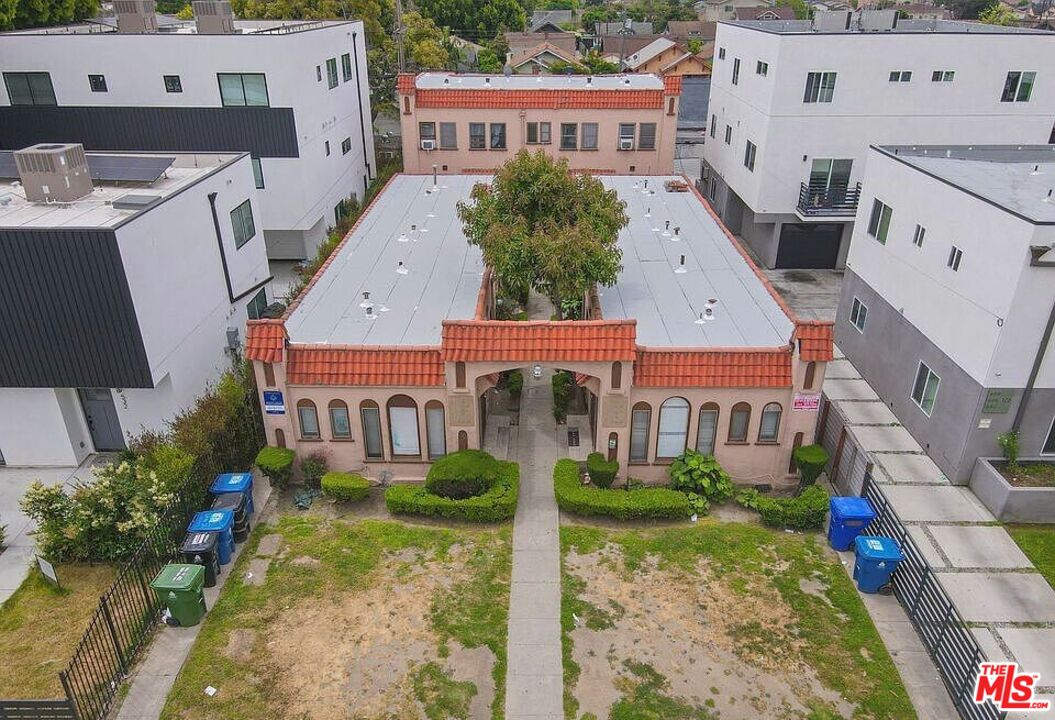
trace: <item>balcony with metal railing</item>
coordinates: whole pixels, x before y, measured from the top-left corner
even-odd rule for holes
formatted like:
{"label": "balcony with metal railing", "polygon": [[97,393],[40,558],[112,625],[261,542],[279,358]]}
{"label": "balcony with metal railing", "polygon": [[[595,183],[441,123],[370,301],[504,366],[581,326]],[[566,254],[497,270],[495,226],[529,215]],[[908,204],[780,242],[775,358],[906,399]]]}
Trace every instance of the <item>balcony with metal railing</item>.
{"label": "balcony with metal railing", "polygon": [[813,219],[853,217],[856,213],[861,193],[861,183],[844,186],[812,185],[808,183],[801,183],[797,211],[800,216]]}

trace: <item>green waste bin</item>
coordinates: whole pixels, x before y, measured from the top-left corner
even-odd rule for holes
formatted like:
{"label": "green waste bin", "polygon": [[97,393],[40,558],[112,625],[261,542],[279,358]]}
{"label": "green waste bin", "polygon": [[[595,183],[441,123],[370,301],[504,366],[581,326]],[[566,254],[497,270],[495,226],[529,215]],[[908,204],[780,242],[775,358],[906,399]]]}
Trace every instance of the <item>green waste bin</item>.
{"label": "green waste bin", "polygon": [[167,564],[159,573],[151,583],[159,599],[168,609],[171,617],[170,624],[181,626],[193,626],[200,622],[206,611],[205,601],[203,591],[205,575],[205,567],[195,564]]}

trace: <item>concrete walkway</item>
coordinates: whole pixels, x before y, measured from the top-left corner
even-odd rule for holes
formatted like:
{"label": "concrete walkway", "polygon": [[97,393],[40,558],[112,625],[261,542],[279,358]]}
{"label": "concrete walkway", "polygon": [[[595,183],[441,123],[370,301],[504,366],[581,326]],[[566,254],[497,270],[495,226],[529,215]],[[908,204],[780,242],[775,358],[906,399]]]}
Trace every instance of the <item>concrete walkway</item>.
{"label": "concrete walkway", "polygon": [[[116,720],[158,720],[177,676],[187,658],[202,627],[200,623],[192,627],[173,627],[162,624],[152,640],[146,655],[134,671],[129,681],[129,691],[124,698],[116,715]],[[222,567],[216,586],[204,590],[207,608],[213,608],[237,561],[245,547],[243,543],[237,545],[234,557],[230,563]],[[254,503],[257,513],[252,522],[254,527],[267,512],[266,506],[271,494],[270,484],[264,477],[254,474]],[[215,681],[218,687],[225,679],[219,675]]]}
{"label": "concrete walkway", "polygon": [[[1044,697],[1055,696],[1055,593],[1004,529],[967,487],[953,486],[852,365],[838,350],[826,374],[824,392],[847,420],[847,427],[874,462],[873,476],[891,503],[990,661],[1017,660],[1025,671],[1040,673]],[[1055,717],[1055,713],[1030,713],[1030,718]]]}
{"label": "concrete walkway", "polygon": [[520,467],[520,488],[513,532],[513,560],[508,629],[508,666],[506,682],[506,716],[508,720],[536,719],[559,720],[563,718],[563,682],[560,627],[560,559],[557,508],[553,491],[552,468],[558,456],[555,422],[552,413],[551,372],[546,372],[537,380],[528,371],[522,396],[517,456]]}

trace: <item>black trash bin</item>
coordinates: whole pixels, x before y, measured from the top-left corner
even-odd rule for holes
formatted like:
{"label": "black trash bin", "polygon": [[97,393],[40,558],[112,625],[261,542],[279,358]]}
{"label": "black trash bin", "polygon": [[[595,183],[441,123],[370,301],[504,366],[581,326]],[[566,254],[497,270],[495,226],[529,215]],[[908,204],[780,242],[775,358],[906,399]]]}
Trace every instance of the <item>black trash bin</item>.
{"label": "black trash bin", "polygon": [[191,532],[186,534],[180,549],[182,560],[186,563],[201,565],[205,568],[204,587],[214,587],[217,582],[217,577],[220,571],[219,556],[217,549],[219,533],[213,532]]}
{"label": "black trash bin", "polygon": [[233,529],[234,541],[241,543],[247,539],[251,529],[250,518],[247,505],[247,499],[244,493],[239,492],[235,493],[224,493],[216,496],[211,506],[211,510],[230,510],[234,517]]}

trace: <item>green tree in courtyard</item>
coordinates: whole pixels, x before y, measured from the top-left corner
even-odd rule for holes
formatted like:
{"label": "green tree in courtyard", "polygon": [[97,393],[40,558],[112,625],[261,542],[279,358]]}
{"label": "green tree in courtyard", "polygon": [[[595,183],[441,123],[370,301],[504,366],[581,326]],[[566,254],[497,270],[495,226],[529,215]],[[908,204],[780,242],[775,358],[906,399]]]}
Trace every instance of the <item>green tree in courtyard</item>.
{"label": "green tree in courtyard", "polygon": [[978,20],[983,23],[987,24],[1005,26],[1016,26],[1018,23],[1016,16],[1012,10],[999,2],[995,2],[979,13]]}
{"label": "green tree in courtyard", "polygon": [[562,303],[580,301],[595,285],[610,286],[614,284],[621,269],[621,252],[616,244],[619,231],[628,221],[624,204],[613,190],[607,190],[599,180],[587,174],[571,173],[566,159],[555,160],[542,151],[531,153],[521,151],[500,168],[490,184],[477,184],[471,194],[471,203],[459,203],[458,210],[468,241],[480,247],[486,262],[494,269],[501,284],[509,293],[524,293],[530,288],[548,296],[560,315]]}

